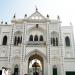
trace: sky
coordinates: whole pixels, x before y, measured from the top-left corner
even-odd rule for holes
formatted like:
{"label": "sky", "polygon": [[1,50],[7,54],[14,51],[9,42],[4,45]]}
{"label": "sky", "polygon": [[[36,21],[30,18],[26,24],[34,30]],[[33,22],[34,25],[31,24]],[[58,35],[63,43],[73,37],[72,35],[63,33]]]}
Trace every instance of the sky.
{"label": "sky", "polygon": [[46,17],[47,14],[49,14],[50,18],[55,19],[56,19],[58,15],[59,15],[62,22],[62,26],[69,26],[71,21],[72,24],[73,26],[74,38],[75,36],[75,0],[0,0],[0,21],[4,20],[2,21],[10,23],[12,18],[15,12],[16,16],[16,18],[24,18],[25,13],[26,14],[29,16],[33,13],[34,13],[37,6],[39,12]]}

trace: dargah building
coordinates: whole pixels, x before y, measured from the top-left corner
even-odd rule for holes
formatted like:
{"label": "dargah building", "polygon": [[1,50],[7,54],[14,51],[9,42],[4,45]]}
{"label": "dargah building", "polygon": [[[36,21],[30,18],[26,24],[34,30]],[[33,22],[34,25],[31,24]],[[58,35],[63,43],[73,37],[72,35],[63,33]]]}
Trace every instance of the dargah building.
{"label": "dargah building", "polygon": [[74,42],[73,27],[72,25],[66,26],[61,26],[62,22],[59,16],[57,16],[57,19],[51,19],[48,14],[45,18],[36,8],[35,12],[32,13],[31,16],[27,16],[27,14],[25,14],[24,18],[20,19],[17,19],[15,13],[11,21],[11,24],[8,24],[6,21],[5,23],[1,22],[0,25],[0,75],[75,75],[75,55]]}

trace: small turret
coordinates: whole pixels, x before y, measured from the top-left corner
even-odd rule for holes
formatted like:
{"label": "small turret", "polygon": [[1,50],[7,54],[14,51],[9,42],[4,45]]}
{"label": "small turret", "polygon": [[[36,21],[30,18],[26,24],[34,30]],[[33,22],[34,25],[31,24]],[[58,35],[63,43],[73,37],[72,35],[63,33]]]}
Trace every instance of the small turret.
{"label": "small turret", "polygon": [[58,14],[57,19],[58,20],[60,20],[60,16]]}
{"label": "small turret", "polygon": [[1,24],[3,24],[3,21],[1,21]]}
{"label": "small turret", "polygon": [[4,23],[7,24],[7,22]]}
{"label": "small turret", "polygon": [[47,13],[47,17],[49,20],[49,15]]}
{"label": "small turret", "polygon": [[36,7],[35,5],[36,11],[38,11],[37,5]]}
{"label": "small turret", "polygon": [[16,17],[16,15],[14,13],[13,19],[17,18]]}
{"label": "small turret", "polygon": [[24,18],[27,18],[27,14],[25,14]]}

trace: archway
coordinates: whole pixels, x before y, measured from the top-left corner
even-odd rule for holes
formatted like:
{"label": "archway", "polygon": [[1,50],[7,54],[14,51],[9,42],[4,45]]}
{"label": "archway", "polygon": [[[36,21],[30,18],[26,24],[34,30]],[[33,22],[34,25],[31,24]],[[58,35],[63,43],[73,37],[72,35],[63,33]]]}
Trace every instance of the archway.
{"label": "archway", "polygon": [[44,65],[43,58],[39,55],[37,53],[33,54],[33,55],[29,57],[28,64],[28,73],[31,75],[44,75]]}
{"label": "archway", "polygon": [[14,68],[14,75],[18,75],[19,73],[19,68],[17,64],[16,64]]}
{"label": "archway", "polygon": [[53,75],[57,75],[57,66],[55,64],[53,67]]}

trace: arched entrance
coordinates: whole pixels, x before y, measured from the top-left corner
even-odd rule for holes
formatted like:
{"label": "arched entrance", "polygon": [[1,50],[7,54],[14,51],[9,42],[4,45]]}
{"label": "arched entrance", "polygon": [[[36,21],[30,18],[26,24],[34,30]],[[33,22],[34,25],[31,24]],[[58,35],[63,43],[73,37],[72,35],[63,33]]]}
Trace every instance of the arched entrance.
{"label": "arched entrance", "polygon": [[53,75],[57,75],[57,66],[55,64],[53,67]]}
{"label": "arched entrance", "polygon": [[19,68],[17,64],[16,64],[14,68],[14,75],[19,75]]}
{"label": "arched entrance", "polygon": [[37,53],[33,54],[33,55],[29,57],[28,64],[28,73],[31,75],[44,75],[44,65],[43,58],[39,55]]}

